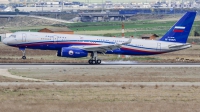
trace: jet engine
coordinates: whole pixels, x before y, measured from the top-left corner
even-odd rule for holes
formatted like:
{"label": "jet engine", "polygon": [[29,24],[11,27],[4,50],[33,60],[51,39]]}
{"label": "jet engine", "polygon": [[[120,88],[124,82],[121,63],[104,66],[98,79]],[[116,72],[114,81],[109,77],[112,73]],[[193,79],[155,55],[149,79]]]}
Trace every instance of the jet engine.
{"label": "jet engine", "polygon": [[61,48],[63,49],[57,51],[57,56],[64,57],[76,58],[87,57],[88,53],[87,51],[77,48],[65,47]]}

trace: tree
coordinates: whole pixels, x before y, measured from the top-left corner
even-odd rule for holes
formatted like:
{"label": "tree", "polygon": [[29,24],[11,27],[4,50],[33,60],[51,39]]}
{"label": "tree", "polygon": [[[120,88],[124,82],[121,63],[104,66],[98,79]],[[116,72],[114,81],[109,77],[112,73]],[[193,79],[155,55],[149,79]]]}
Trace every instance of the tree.
{"label": "tree", "polygon": [[199,25],[197,26],[193,26],[190,33],[190,36],[200,36],[199,33],[200,35],[200,26]]}
{"label": "tree", "polygon": [[19,12],[19,8],[18,10],[16,7],[15,12]]}

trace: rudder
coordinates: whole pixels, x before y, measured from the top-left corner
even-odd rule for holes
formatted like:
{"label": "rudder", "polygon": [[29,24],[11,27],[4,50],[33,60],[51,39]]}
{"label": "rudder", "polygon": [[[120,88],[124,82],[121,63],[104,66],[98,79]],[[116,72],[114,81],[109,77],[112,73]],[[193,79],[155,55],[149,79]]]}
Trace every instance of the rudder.
{"label": "rudder", "polygon": [[186,43],[192,27],[195,17],[197,12],[187,12],[179,21],[172,26],[169,30],[160,40],[161,41],[173,42]]}

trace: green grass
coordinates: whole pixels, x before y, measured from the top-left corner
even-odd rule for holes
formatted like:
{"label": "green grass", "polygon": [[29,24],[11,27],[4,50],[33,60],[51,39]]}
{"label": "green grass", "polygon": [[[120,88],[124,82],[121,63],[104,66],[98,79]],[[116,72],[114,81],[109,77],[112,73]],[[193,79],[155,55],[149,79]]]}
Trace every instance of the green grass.
{"label": "green grass", "polygon": [[[148,31],[143,31],[129,32],[125,32],[125,37],[131,37],[129,36],[139,37],[144,34],[154,34],[154,33],[158,35],[159,37],[163,35],[167,30],[168,29],[164,30],[160,30]],[[117,37],[121,37],[121,33],[112,33],[112,35]],[[96,36],[101,35],[99,36],[103,36],[103,34],[96,34]]]}
{"label": "green grass", "polygon": [[[120,22],[99,22],[95,23],[81,23],[67,24],[67,26],[71,29],[75,31],[91,31],[102,30],[106,30],[121,29],[122,23]],[[134,22],[126,22],[124,23],[125,29],[149,29],[147,30],[154,28],[168,28],[174,24],[176,22],[155,22],[141,21],[138,21]]]}
{"label": "green grass", "polygon": [[41,29],[23,29],[21,30],[10,30],[11,32],[24,31],[37,32]]}
{"label": "green grass", "polygon": [[21,31],[30,31],[28,30],[33,31],[37,31],[46,27],[53,27],[51,26],[28,26],[24,27],[19,27],[21,28],[17,27],[13,27],[8,29],[9,30],[12,32]]}
{"label": "green grass", "polygon": [[[154,34],[154,33],[160,36],[163,36],[168,30],[171,26],[177,22],[175,21],[161,21],[149,20],[145,20],[143,21],[129,21],[124,22],[125,30],[125,36],[128,37],[130,36],[139,37],[143,34]],[[85,23],[67,23],[66,26],[72,30],[75,31],[75,34],[84,34],[89,35],[102,36],[108,33],[108,32],[112,35],[118,37],[122,36],[121,35],[121,32],[122,22],[87,22]],[[44,26],[36,26],[34,27],[26,27],[20,28],[20,30],[17,28],[13,28],[9,30],[13,32],[20,31],[25,31],[36,32],[42,28],[46,27]],[[194,30],[196,26],[200,26],[200,21],[195,21],[193,26],[193,30],[192,30],[190,35],[192,36],[194,34]]]}
{"label": "green grass", "polygon": [[[176,21],[166,21],[168,22],[163,21],[159,22],[149,21],[132,21],[130,22],[126,22],[124,23],[125,29],[125,35],[128,36],[133,36],[138,37],[142,35],[143,34],[152,34],[154,33],[160,36],[163,36],[168,30],[168,29],[176,23]],[[101,35],[107,34],[105,33],[102,34],[103,30],[104,31],[106,32],[116,30],[114,31],[119,31],[119,33],[110,33],[114,36],[121,36],[121,27],[122,23],[120,22],[98,22],[94,23],[81,23],[67,24],[67,25],[70,29],[74,30],[76,34],[85,34],[83,31],[87,32],[85,33],[89,35],[103,36]],[[200,25],[200,21],[195,21],[193,26],[194,26],[193,28]],[[90,34],[90,31],[98,31],[94,34],[92,32]],[[126,31],[128,30],[133,30],[131,31]],[[192,36],[192,31],[191,34]],[[99,30],[99,34],[98,32]]]}

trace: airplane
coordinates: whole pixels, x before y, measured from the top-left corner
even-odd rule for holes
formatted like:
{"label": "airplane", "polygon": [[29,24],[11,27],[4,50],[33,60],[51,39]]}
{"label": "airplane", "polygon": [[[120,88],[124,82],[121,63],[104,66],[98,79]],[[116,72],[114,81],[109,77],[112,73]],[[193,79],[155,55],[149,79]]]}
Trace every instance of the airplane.
{"label": "airplane", "polygon": [[98,53],[108,54],[135,55],[153,55],[171,52],[189,48],[190,48],[192,44],[186,43],[194,21],[197,12],[187,12],[182,18],[171,27],[161,39],[157,40],[131,39],[133,38],[115,38],[111,37],[93,36],[86,35],[64,34],[47,33],[39,32],[16,32],[11,35],[3,40],[3,43],[9,46],[17,47],[21,50],[23,54],[22,59],[26,59],[25,49],[28,49],[53,50],[57,50],[57,56],[61,57],[76,58],[87,57],[89,52],[91,55],[91,59],[87,60],[89,64],[101,64],[101,59],[98,58]]}

